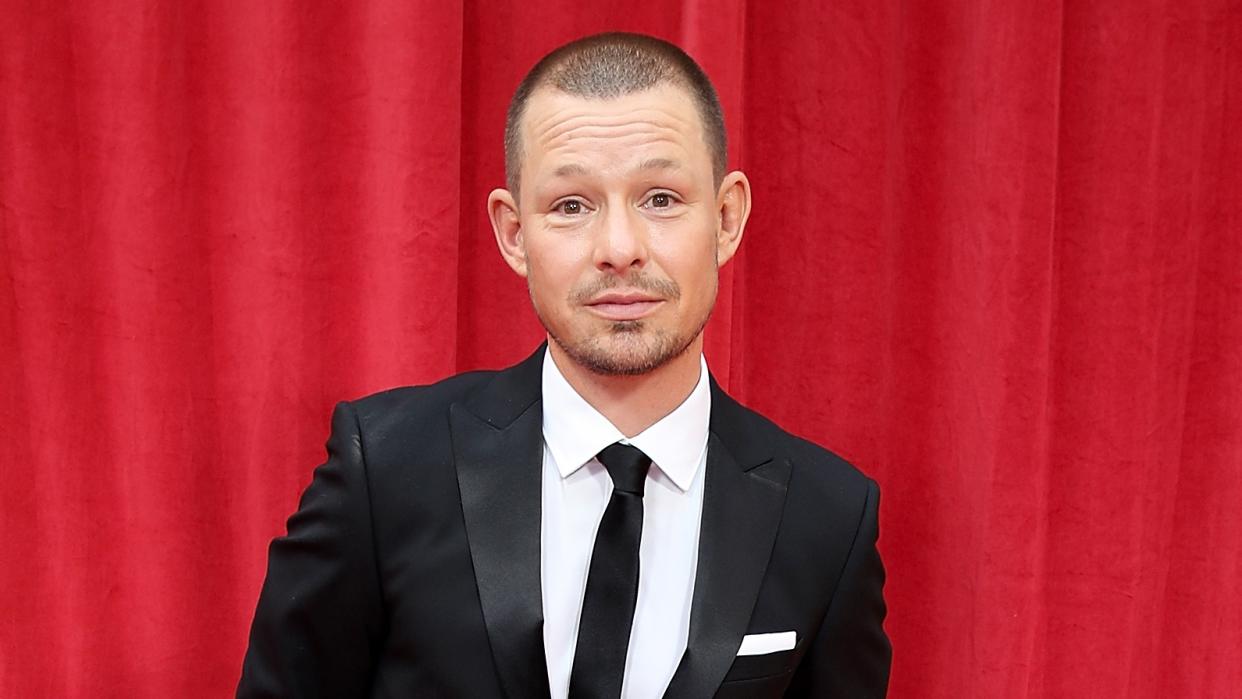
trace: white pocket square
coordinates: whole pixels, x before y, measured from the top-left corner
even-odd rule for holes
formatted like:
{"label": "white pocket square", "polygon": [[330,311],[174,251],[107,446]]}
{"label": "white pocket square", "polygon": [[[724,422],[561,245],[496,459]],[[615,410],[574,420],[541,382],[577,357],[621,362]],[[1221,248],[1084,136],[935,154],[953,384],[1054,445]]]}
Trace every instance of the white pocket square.
{"label": "white pocket square", "polygon": [[738,656],[759,655],[795,649],[797,638],[795,631],[769,633],[749,634],[744,636],[740,647],[737,653]]}

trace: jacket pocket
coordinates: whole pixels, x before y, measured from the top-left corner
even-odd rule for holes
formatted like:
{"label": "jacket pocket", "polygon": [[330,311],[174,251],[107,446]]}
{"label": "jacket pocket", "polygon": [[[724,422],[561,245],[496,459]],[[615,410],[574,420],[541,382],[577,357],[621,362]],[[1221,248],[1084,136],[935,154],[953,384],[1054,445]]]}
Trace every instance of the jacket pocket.
{"label": "jacket pocket", "polygon": [[797,646],[793,649],[757,655],[736,656],[734,661],[724,678],[724,682],[728,682],[763,678],[783,674],[791,670],[794,666],[802,641],[799,641]]}
{"label": "jacket pocket", "polygon": [[782,673],[755,678],[726,680],[722,683],[714,695],[714,699],[779,699],[784,696],[786,690],[793,677],[792,669],[788,669]]}

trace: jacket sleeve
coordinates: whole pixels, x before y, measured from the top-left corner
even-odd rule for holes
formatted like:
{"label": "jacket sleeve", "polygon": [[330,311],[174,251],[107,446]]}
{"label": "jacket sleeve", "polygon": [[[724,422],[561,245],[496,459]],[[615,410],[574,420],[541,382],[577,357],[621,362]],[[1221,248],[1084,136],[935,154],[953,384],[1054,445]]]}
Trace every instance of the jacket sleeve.
{"label": "jacket sleeve", "polygon": [[280,697],[359,697],[368,695],[373,669],[384,634],[384,614],[376,561],[363,447],[358,420],[349,403],[340,403],[334,411],[327,461],[316,469],[311,483],[302,496],[298,510],[288,521],[286,535],[273,541],[269,550],[269,564],[252,625],[237,698]]}
{"label": "jacket sleeve", "polygon": [[854,541],[819,632],[789,687],[789,696],[868,698],[886,696],[892,654],[891,645],[883,627],[886,610],[883,594],[885,574],[877,547],[879,491],[874,481],[868,481],[866,500]]}

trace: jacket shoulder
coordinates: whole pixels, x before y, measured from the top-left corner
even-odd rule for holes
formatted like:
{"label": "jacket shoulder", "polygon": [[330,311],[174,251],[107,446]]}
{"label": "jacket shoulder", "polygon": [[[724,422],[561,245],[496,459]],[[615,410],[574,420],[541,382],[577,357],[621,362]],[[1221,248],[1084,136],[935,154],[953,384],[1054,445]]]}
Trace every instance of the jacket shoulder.
{"label": "jacket shoulder", "polygon": [[495,370],[481,370],[457,374],[431,384],[396,387],[348,401],[364,430],[370,432],[399,423],[403,424],[436,418],[443,419],[451,405],[462,400],[490,381],[499,372]]}
{"label": "jacket shoulder", "polygon": [[816,481],[842,489],[865,488],[872,480],[852,463],[830,449],[788,431],[763,414],[743,405],[722,392],[713,398],[722,403],[722,412],[727,415],[728,431],[735,432],[733,439],[729,440],[737,444],[759,445],[773,457],[788,461],[799,479]]}

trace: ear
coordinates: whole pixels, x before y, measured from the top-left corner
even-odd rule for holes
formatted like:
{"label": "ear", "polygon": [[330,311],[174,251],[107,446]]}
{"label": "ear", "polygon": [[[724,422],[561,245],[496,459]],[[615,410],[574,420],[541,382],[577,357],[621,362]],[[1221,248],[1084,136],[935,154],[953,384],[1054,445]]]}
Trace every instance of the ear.
{"label": "ear", "polygon": [[740,171],[732,171],[724,177],[718,191],[717,202],[720,223],[717,235],[717,265],[722,266],[729,261],[740,245],[751,207],[751,189],[746,175]]}
{"label": "ear", "polygon": [[487,204],[489,218],[493,228],[499,250],[506,263],[521,277],[527,277],[527,265],[521,226],[517,205],[513,195],[506,189],[495,189],[489,195]]}

